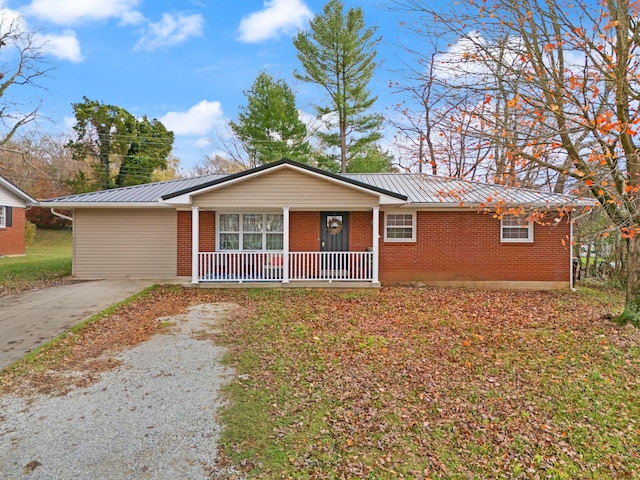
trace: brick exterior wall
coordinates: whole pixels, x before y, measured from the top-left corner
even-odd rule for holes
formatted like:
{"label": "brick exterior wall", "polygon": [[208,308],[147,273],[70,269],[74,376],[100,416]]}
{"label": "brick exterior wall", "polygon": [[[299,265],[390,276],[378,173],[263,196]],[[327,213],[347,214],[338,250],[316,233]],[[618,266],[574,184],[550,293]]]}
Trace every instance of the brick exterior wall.
{"label": "brick exterior wall", "polygon": [[570,226],[565,219],[557,225],[550,226],[534,224],[533,243],[500,243],[500,221],[487,214],[475,212],[417,212],[417,243],[384,242],[384,219],[381,215],[380,280],[384,282],[429,281],[513,281],[568,282],[570,273],[570,250],[562,241],[569,245]]}
{"label": "brick exterior wall", "polygon": [[21,255],[25,254],[25,225],[26,221],[25,216],[25,208],[13,207],[12,210],[12,227],[0,228],[0,256],[5,255]]}
{"label": "brick exterior wall", "polygon": [[[192,215],[191,211],[177,211],[177,276],[191,276],[191,270],[192,264],[191,260],[192,244]],[[200,251],[205,252],[210,252],[215,250],[215,212],[209,211],[199,211],[199,239]]]}
{"label": "brick exterior wall", "polygon": [[[500,221],[487,214],[470,211],[453,212],[418,212],[416,216],[417,226],[417,242],[384,242],[384,211],[380,216],[380,242],[379,277],[381,282],[440,281],[507,281],[568,282],[570,273],[569,267],[570,251],[568,246],[570,229],[568,221],[564,220],[556,225],[534,225],[534,243],[500,243]],[[290,251],[320,251],[320,212],[291,211],[290,216]],[[349,242],[351,251],[363,251],[372,246],[372,211],[350,212]],[[178,215],[178,276],[191,276],[191,211],[180,211]],[[215,212],[200,211],[200,251],[215,251]]]}
{"label": "brick exterior wall", "polygon": [[291,252],[315,252],[320,251],[320,212],[312,212],[290,211],[290,234],[289,243]]}

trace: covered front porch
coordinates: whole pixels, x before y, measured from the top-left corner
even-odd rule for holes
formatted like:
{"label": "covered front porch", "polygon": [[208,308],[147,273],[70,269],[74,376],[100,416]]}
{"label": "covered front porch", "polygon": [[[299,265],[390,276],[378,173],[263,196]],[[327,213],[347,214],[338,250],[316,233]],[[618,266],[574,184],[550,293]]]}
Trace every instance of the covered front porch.
{"label": "covered front porch", "polygon": [[[291,207],[282,207],[281,214],[267,213],[263,215],[252,213],[216,213],[216,239],[213,251],[201,251],[200,244],[201,232],[199,232],[201,208],[194,205],[191,209],[192,269],[192,284],[238,284],[263,283],[287,285],[293,283],[300,286],[308,284],[338,284],[379,286],[379,250],[380,208],[376,206],[369,209],[370,213],[358,212],[361,218],[365,213],[371,229],[367,236],[366,247],[362,248],[362,242],[349,242],[349,212],[339,212],[335,215],[319,212],[320,223],[316,232],[306,231],[300,233],[300,229],[311,230],[308,225],[291,225]],[[295,230],[297,236],[304,234],[317,240],[318,250],[300,250],[300,242],[292,243],[292,234]]]}

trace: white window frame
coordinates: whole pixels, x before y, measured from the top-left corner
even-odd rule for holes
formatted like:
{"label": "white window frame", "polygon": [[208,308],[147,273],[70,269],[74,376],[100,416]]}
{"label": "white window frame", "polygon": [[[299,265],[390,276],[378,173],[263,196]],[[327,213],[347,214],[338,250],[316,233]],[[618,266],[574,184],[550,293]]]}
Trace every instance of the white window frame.
{"label": "white window frame", "polygon": [[[416,212],[384,212],[384,242],[394,242],[398,243],[403,242],[405,243],[410,242],[416,242],[417,221],[417,217]],[[395,216],[398,215],[402,215],[411,216],[411,238],[393,238],[388,236],[388,229],[391,227],[398,227],[395,225],[390,225],[388,224],[390,216]]]}
{"label": "white window frame", "polygon": [[[533,222],[525,217],[521,217],[513,215],[503,216],[500,222],[500,239],[502,243],[533,243],[534,239],[534,227]],[[527,236],[522,238],[511,238],[505,237],[505,229],[513,229],[516,228],[527,229]],[[509,221],[512,219],[517,220],[517,224],[505,224],[505,220]]]}
{"label": "white window frame", "polygon": [[[270,234],[281,234],[284,243],[284,217],[282,211],[271,211],[267,212],[245,211],[241,212],[233,211],[216,212],[216,251],[237,252],[241,251],[250,252],[281,252],[284,250],[273,250],[267,249],[267,236]],[[244,215],[262,215],[264,225],[266,215],[279,215],[283,217],[282,232],[274,231],[268,231],[264,228],[259,232],[244,232],[244,223],[243,219]],[[239,215],[239,228],[238,232],[231,232],[221,231],[220,224],[220,219],[221,215]],[[262,244],[261,249],[243,249],[243,236],[245,233],[258,234],[262,234]],[[238,249],[226,249],[222,248],[222,243],[220,237],[222,233],[238,233]]]}
{"label": "white window frame", "polygon": [[5,206],[0,206],[0,228],[6,228],[7,209],[6,208]]}

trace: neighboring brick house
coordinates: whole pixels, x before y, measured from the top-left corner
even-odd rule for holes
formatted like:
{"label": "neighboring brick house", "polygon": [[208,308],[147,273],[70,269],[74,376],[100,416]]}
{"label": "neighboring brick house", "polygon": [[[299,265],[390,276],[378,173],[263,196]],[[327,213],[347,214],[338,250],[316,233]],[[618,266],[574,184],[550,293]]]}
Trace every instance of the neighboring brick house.
{"label": "neighboring brick house", "polygon": [[[317,285],[376,286],[383,282],[420,282],[428,284],[518,288],[568,288],[571,284],[571,208],[587,206],[586,200],[567,196],[420,174],[333,174],[288,160],[284,160],[236,174],[204,176],[63,197],[40,202],[40,206],[74,210],[74,275],[83,278],[128,276],[132,277],[185,278],[196,284],[275,282],[284,285]],[[528,216],[494,215],[496,204],[503,211],[547,212],[542,220],[533,223]]]}
{"label": "neighboring brick house", "polygon": [[4,178],[0,176],[0,256],[25,255],[25,210],[27,206],[36,203],[36,200],[16,186]]}

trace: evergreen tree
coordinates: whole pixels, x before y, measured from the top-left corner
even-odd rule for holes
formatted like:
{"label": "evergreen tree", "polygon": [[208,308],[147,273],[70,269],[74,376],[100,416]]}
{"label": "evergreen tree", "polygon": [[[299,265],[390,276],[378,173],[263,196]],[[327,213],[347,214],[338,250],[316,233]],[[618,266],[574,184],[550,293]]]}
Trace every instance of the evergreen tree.
{"label": "evergreen tree", "polygon": [[348,162],[352,159],[366,155],[381,137],[380,128],[382,121],[381,116],[367,112],[371,109],[377,97],[371,95],[367,87],[377,65],[375,61],[378,38],[374,38],[376,27],[365,28],[364,16],[361,8],[349,8],[345,14],[343,2],[339,0],[330,0],[324,7],[322,15],[317,15],[312,19],[309,32],[300,31],[294,39],[297,54],[305,73],[295,71],[294,75],[300,80],[318,85],[328,93],[330,101],[329,106],[316,106],[316,112],[319,117],[324,119],[333,132],[317,134],[328,147],[338,147],[340,152],[340,170],[346,173]]}
{"label": "evergreen tree", "polygon": [[241,106],[237,122],[230,122],[230,126],[233,132],[242,143],[250,158],[250,164],[264,164],[279,160],[284,157],[304,163],[309,163],[311,148],[307,140],[307,132],[306,125],[300,120],[293,92],[284,80],[275,80],[267,72],[260,72],[250,89],[244,92],[247,99],[247,106]]}

